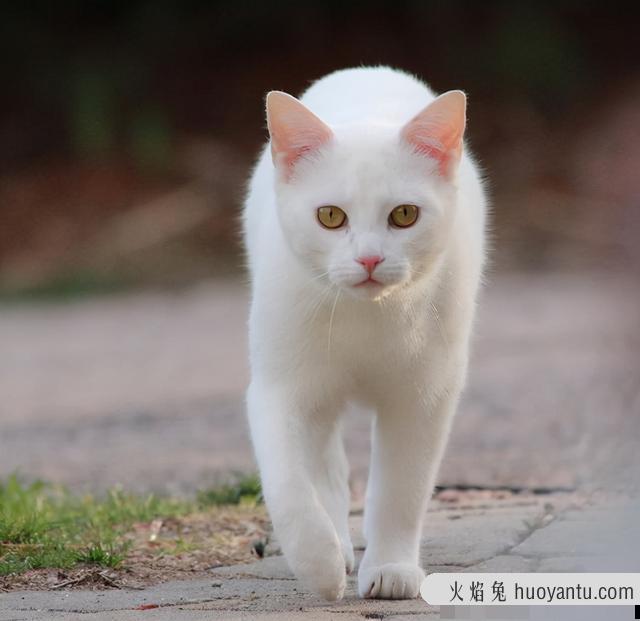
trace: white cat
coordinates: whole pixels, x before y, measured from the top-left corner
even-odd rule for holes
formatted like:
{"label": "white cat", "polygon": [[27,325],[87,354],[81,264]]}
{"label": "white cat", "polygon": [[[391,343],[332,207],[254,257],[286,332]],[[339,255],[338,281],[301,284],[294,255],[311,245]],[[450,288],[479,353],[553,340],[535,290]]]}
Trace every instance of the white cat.
{"label": "white cat", "polygon": [[359,567],[358,590],[363,598],[416,598],[424,573],[420,566],[419,549],[423,519],[466,373],[469,340],[484,255],[485,200],[478,172],[463,143],[466,99],[461,91],[450,91],[436,98],[425,84],[402,72],[384,67],[351,69],[335,72],[314,83],[299,100],[279,91],[267,95],[267,117],[271,141],[262,154],[251,179],[244,220],[253,294],[250,317],[250,354],[252,378],[247,397],[250,426],[265,497],[276,534],[291,569],[310,588],[331,601],[343,597],[347,573],[355,566],[348,526],[349,498],[348,466],[341,438],[341,415],[350,401],[374,410],[372,456],[365,511],[366,551]]}

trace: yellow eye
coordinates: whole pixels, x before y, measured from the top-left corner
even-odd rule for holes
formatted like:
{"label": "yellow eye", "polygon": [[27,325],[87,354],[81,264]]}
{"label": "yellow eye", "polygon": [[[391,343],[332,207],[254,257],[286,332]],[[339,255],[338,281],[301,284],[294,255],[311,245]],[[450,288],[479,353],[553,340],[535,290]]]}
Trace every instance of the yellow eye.
{"label": "yellow eye", "polygon": [[335,206],[324,206],[318,208],[317,213],[318,220],[325,228],[332,229],[337,229],[343,226],[347,220],[347,215],[343,210]]}
{"label": "yellow eye", "polygon": [[394,208],[389,215],[389,223],[393,226],[400,228],[406,228],[412,226],[418,220],[419,210],[417,206],[410,204],[403,204]]}

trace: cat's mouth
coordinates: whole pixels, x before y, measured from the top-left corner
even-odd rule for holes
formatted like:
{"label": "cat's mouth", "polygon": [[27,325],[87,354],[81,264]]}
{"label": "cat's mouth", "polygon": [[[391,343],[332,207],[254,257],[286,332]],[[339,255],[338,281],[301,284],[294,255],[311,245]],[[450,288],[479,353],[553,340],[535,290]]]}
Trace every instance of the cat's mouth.
{"label": "cat's mouth", "polygon": [[390,294],[395,288],[394,283],[384,282],[370,275],[370,276],[356,283],[350,284],[345,287],[346,283],[341,286],[349,296],[362,300],[366,300],[377,301]]}
{"label": "cat's mouth", "polygon": [[382,283],[371,276],[355,284],[354,287],[360,287],[366,289],[376,289],[380,287],[384,287],[384,283]]}
{"label": "cat's mouth", "polygon": [[369,276],[368,278],[352,286],[357,287],[376,287],[385,286],[381,282],[373,278],[374,277]]}

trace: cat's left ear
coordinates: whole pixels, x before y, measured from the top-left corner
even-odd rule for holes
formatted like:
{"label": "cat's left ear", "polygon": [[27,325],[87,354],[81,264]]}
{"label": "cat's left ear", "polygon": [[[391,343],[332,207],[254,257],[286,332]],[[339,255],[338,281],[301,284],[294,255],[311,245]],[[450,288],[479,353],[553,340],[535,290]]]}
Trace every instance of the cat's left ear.
{"label": "cat's left ear", "polygon": [[267,122],[271,140],[271,150],[273,162],[285,177],[289,177],[296,162],[305,155],[314,152],[332,139],[333,133],[329,127],[299,101],[290,95],[279,91],[272,91],[267,95],[266,102]]}
{"label": "cat's left ear", "polygon": [[446,177],[450,177],[456,168],[461,156],[466,119],[466,95],[461,91],[455,90],[446,92],[435,99],[408,123],[402,129],[401,136],[418,153],[437,160],[440,174]]}

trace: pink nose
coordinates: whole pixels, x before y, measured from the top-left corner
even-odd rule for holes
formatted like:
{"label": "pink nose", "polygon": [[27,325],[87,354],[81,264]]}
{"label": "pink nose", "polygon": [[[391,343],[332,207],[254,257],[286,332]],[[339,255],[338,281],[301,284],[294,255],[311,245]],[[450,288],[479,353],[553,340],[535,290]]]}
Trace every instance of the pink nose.
{"label": "pink nose", "polygon": [[383,257],[376,255],[371,256],[359,257],[356,261],[365,267],[365,268],[369,274],[372,274],[376,266],[380,263],[384,261]]}

